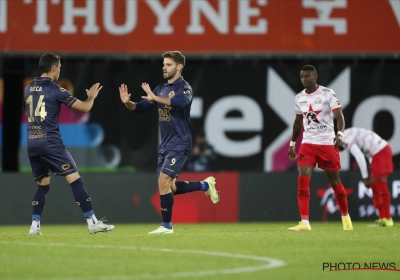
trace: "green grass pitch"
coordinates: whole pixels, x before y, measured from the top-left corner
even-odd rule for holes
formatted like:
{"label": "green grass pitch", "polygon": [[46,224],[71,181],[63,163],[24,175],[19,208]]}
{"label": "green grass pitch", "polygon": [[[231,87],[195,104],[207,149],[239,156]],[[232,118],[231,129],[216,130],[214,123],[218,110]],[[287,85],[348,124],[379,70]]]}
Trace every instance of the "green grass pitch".
{"label": "green grass pitch", "polygon": [[[366,222],[353,222],[354,231],[343,232],[341,222],[312,222],[313,231],[307,232],[288,232],[286,228],[297,223],[264,223],[214,224],[174,224],[175,234],[152,236],[146,234],[159,225],[151,224],[116,224],[112,232],[88,235],[86,224],[72,225],[50,225],[42,224],[42,236],[31,236],[27,234],[30,225],[20,226],[0,226],[0,279],[83,280],[98,279],[117,280],[140,279],[230,279],[243,279],[247,280],[266,279],[400,279],[400,227],[396,222],[393,228],[382,228]],[[322,267],[324,263],[358,263],[363,266],[367,263],[394,263],[399,272],[378,270],[359,270],[330,272]]]}

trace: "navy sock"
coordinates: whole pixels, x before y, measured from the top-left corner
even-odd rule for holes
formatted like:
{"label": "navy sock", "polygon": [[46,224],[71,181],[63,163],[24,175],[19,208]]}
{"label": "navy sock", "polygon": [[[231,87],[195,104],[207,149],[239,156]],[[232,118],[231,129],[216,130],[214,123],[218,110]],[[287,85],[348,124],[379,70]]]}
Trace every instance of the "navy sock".
{"label": "navy sock", "polygon": [[[202,181],[191,181],[193,182],[185,181],[178,181],[175,183],[176,189],[175,195],[182,194],[195,191],[204,190],[203,188],[204,188],[202,183],[206,183]],[[208,187],[207,188],[208,190]]]}
{"label": "navy sock", "polygon": [[46,193],[47,194],[48,193],[50,185],[46,185],[44,186],[38,185],[38,187],[33,197],[32,208],[32,220],[40,220],[45,204]]}
{"label": "navy sock", "polygon": [[160,195],[161,214],[162,216],[162,226],[163,226],[169,229],[172,229],[172,223],[171,225],[172,217],[172,211],[174,200],[172,192],[162,195]]}
{"label": "navy sock", "polygon": [[72,191],[74,197],[78,206],[80,206],[81,209],[83,213],[92,213],[93,208],[91,203],[91,199],[86,189],[85,188],[82,178],[79,178],[70,184]]}
{"label": "navy sock", "polygon": [[209,187],[208,183],[204,181],[200,181],[201,185],[201,190],[206,191],[210,188]]}

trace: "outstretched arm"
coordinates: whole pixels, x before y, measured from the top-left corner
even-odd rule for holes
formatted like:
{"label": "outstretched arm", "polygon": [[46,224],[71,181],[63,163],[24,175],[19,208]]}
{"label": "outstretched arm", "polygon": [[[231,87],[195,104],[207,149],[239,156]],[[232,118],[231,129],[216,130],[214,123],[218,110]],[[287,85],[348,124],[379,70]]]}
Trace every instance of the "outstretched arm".
{"label": "outstretched arm", "polygon": [[[303,116],[301,115],[296,115],[296,116],[295,120],[293,124],[293,128],[291,142],[296,142],[297,139],[300,133],[303,126]],[[295,145],[291,146],[290,144],[288,152],[288,156],[290,160],[295,160],[297,157],[297,155],[295,151]]]}
{"label": "outstretched arm", "polygon": [[94,100],[97,96],[99,92],[102,88],[102,86],[100,86],[100,83],[97,83],[93,85],[92,86],[89,90],[87,88],[86,91],[88,98],[86,101],[83,101],[77,100],[71,107],[81,112],[85,112],[86,113],[90,111],[94,103]]}

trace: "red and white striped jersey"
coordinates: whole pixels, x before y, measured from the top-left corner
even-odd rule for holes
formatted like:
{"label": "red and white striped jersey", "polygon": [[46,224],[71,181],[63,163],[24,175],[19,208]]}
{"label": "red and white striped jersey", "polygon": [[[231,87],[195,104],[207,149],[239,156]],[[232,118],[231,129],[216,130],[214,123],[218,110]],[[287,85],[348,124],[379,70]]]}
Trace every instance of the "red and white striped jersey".
{"label": "red and white striped jersey", "polygon": [[343,143],[347,144],[347,148],[350,149],[352,145],[356,144],[364,154],[368,158],[370,158],[376,154],[384,148],[388,143],[377,134],[373,131],[362,128],[355,127],[351,127],[344,130],[343,138],[342,139]]}
{"label": "red and white striped jersey", "polygon": [[320,85],[319,85],[315,91],[311,93],[307,93],[303,90],[295,96],[295,111],[296,115],[303,115],[303,124],[304,130],[302,143],[325,145],[333,145],[335,136],[333,117],[334,119],[333,111],[341,108],[340,103],[333,90]]}

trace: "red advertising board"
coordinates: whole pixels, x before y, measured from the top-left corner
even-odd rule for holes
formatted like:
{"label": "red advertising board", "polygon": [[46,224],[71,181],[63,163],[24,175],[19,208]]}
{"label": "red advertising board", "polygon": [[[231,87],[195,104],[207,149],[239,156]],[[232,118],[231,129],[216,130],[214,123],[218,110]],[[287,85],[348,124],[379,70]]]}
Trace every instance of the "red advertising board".
{"label": "red advertising board", "polygon": [[400,52],[400,0],[229,0],[78,0],[0,0],[0,51],[5,52],[42,52],[46,51],[86,53],[117,53],[126,54],[157,53],[172,49],[178,49],[186,53],[212,53],[216,54],[233,53],[360,53]]}
{"label": "red advertising board", "polygon": [[[173,219],[174,223],[211,223],[215,222],[224,223],[222,222],[233,223],[239,221],[239,173],[235,172],[211,172],[204,173],[200,172],[184,172],[179,176],[179,180],[199,181],[204,179],[208,176],[215,176],[217,184],[216,187],[221,198],[218,204],[213,204],[208,196],[207,196],[202,192],[196,192],[179,195],[174,196],[174,206]],[[156,190],[152,197],[152,204],[161,216],[159,192]]]}

